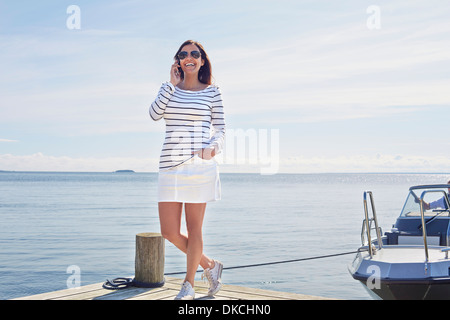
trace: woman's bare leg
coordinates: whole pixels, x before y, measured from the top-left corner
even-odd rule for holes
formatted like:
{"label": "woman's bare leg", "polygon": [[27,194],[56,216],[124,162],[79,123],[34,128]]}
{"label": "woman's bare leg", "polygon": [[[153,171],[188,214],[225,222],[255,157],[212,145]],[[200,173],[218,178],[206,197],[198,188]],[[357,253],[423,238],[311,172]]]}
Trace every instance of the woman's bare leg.
{"label": "woman's bare leg", "polygon": [[205,211],[206,207],[206,203],[201,203],[197,204],[191,203],[186,203],[185,205],[186,225],[188,233],[187,250],[186,249],[187,259],[187,271],[185,280],[190,282],[192,285],[194,282],[195,274],[197,270],[203,255],[203,245],[202,228]]}
{"label": "woman's bare leg", "polygon": [[[186,278],[193,286],[192,268],[196,263],[195,271],[193,272],[194,276],[198,265],[198,253],[199,243],[201,246],[200,255],[200,265],[205,269],[214,267],[214,261],[202,253],[202,242],[201,229],[206,206],[206,204],[185,204],[186,222],[188,232],[187,236],[181,233],[181,221],[183,204],[178,202],[159,202],[159,212],[161,231],[162,236],[176,246],[180,250],[188,255],[187,261],[188,271]],[[189,243],[190,236],[193,236],[191,243]],[[199,229],[200,231],[200,238],[199,235]]]}

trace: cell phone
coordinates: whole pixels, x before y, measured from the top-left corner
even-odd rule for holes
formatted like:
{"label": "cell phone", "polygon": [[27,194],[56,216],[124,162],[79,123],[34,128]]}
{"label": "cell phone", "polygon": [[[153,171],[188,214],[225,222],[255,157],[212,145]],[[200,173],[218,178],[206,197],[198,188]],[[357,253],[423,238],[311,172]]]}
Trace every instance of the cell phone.
{"label": "cell phone", "polygon": [[180,61],[181,60],[177,59],[178,67],[178,73],[179,73],[182,78],[183,76],[183,72],[181,67],[180,66]]}

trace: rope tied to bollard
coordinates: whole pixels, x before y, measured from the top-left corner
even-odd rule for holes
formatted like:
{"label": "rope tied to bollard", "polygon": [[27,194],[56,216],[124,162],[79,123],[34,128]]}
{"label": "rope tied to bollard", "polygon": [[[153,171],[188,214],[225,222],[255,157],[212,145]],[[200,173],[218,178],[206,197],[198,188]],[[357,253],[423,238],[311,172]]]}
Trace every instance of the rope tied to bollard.
{"label": "rope tied to bollard", "polygon": [[[228,267],[224,267],[223,270],[239,269],[243,268],[247,268],[271,265],[297,262],[327,258],[353,254],[357,253],[359,251],[351,251],[349,252],[345,252],[333,254],[317,256],[297,259],[270,262],[255,264],[236,266]],[[108,280],[103,284],[103,288],[111,290],[115,290],[127,288],[131,286],[138,286],[135,280],[131,278],[127,278],[119,277],[121,278],[116,278],[112,280],[113,281]],[[165,273],[165,275],[173,275],[182,274],[186,272],[174,272],[172,273]],[[158,284],[155,286],[159,286],[162,284]],[[197,273],[202,271],[198,270]]]}

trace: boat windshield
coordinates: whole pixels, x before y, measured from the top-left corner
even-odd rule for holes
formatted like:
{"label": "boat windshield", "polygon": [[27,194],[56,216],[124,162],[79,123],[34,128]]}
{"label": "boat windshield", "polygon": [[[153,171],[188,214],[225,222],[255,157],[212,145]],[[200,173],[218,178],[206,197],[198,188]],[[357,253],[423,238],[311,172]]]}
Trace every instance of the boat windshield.
{"label": "boat windshield", "polygon": [[[444,190],[436,190],[436,189],[431,192],[424,194],[424,216],[435,216],[437,215],[450,216],[448,193]],[[420,197],[423,191],[419,189],[420,190],[411,190],[408,196],[402,211],[401,216],[406,217],[420,217]]]}

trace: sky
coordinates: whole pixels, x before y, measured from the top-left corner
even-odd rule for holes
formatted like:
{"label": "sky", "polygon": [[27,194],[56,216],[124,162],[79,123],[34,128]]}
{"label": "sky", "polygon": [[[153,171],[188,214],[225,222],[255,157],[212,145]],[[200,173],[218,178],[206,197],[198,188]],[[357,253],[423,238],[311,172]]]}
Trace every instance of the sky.
{"label": "sky", "polygon": [[358,172],[450,172],[450,141],[449,137],[450,101],[450,5],[447,0],[335,1],[314,0],[168,1],[138,0],[122,1],[0,0],[0,170],[29,171],[108,171],[130,169],[141,172],[156,172],[164,134],[164,121],[153,122],[147,113],[162,83],[168,80],[173,57],[182,42],[191,38],[203,44],[212,62],[214,80],[222,91],[227,129],[226,148],[217,158],[222,172],[297,173]]}

